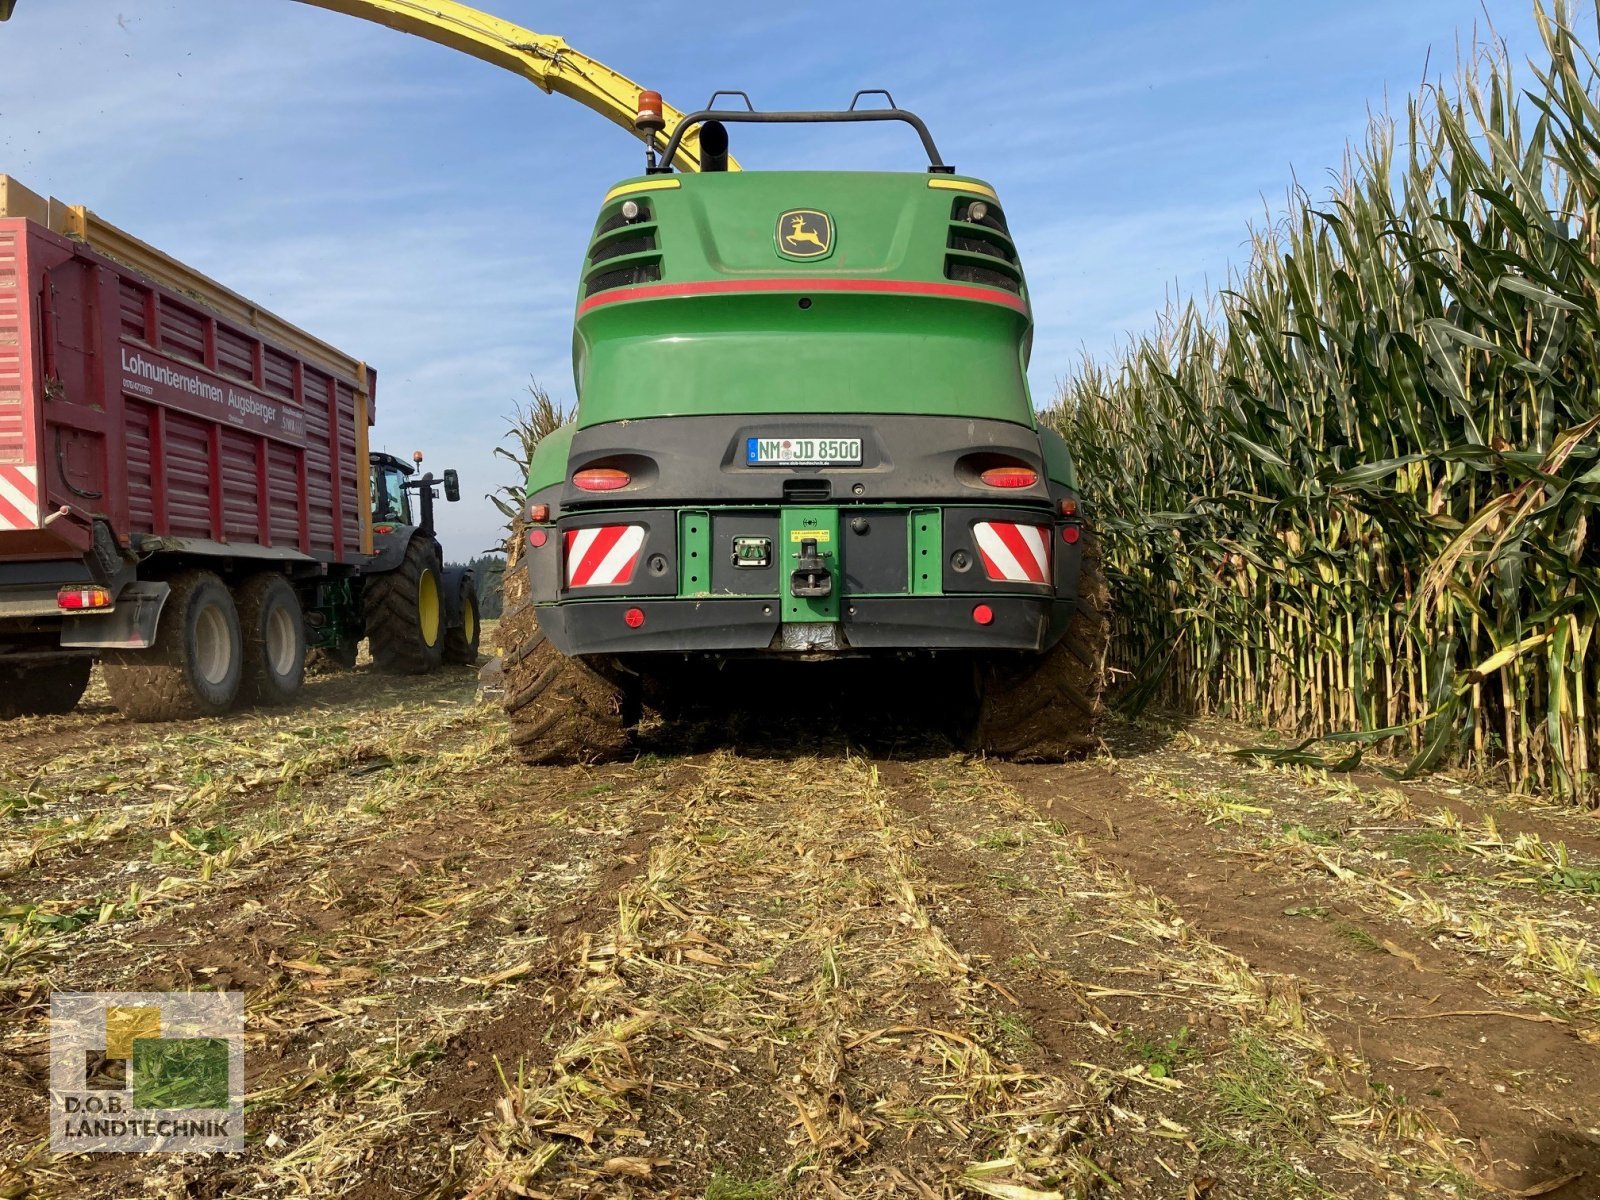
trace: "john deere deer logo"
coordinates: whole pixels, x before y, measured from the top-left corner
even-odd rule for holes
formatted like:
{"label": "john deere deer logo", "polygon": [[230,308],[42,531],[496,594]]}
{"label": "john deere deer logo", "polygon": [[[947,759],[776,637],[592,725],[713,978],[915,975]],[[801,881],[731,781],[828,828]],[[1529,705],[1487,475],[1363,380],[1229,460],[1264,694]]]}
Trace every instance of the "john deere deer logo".
{"label": "john deere deer logo", "polygon": [[832,249],[833,235],[832,221],[827,214],[817,210],[791,210],[779,216],[776,234],[777,246],[781,254],[796,259],[816,259],[828,255]]}

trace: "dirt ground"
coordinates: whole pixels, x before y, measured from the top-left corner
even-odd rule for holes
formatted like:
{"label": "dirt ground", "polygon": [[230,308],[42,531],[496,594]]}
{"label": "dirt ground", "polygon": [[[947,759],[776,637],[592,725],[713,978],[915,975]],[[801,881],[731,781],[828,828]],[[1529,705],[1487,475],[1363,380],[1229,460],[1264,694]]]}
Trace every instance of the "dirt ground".
{"label": "dirt ground", "polygon": [[[633,762],[592,768],[522,768],[507,755],[504,722],[465,670],[400,682],[364,672],[313,679],[301,708],[166,726],[130,725],[94,697],[72,718],[11,722],[0,750],[0,1196],[661,1197],[1174,1197],[1546,1196],[1566,1200],[1600,1195],[1600,830],[1591,817],[1444,781],[1418,786],[1253,765],[1228,753],[1253,735],[1221,724],[1112,723],[1100,756],[1062,767],[974,760],[908,723],[869,729],[812,714],[738,715],[721,728],[657,729]],[[242,990],[247,1003],[248,1149],[240,1155],[54,1156],[46,1148],[47,1008],[52,990]]]}

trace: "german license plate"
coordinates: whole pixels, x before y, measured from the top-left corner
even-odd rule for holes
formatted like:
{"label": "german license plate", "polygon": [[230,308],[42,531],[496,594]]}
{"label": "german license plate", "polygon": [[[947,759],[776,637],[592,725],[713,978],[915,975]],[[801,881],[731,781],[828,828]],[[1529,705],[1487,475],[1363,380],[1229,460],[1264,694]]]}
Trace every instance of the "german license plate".
{"label": "german license plate", "polygon": [[751,437],[747,439],[747,465],[847,465],[860,464],[862,460],[862,442],[861,438],[801,437],[780,437]]}

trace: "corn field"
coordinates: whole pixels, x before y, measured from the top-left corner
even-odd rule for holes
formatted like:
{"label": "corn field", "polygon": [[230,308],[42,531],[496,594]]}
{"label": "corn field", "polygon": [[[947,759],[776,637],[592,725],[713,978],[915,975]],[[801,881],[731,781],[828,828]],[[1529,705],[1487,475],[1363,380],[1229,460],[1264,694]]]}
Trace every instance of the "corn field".
{"label": "corn field", "polygon": [[1510,786],[1593,802],[1600,746],[1600,656],[1595,645],[1600,544],[1600,240],[1600,78],[1591,50],[1596,12],[1538,8],[1545,52],[1528,68],[1514,65],[1498,45],[1479,43],[1449,83],[1423,88],[1400,116],[1376,118],[1325,198],[1295,193],[1277,223],[1253,232],[1250,261],[1225,291],[1169,309],[1154,332],[1127,345],[1114,362],[1085,362],[1046,416],[1067,436],[1103,535],[1119,601],[1119,656],[1127,699],[1230,714],[1352,742],[1408,757],[1412,773],[1445,764],[1501,773]]}

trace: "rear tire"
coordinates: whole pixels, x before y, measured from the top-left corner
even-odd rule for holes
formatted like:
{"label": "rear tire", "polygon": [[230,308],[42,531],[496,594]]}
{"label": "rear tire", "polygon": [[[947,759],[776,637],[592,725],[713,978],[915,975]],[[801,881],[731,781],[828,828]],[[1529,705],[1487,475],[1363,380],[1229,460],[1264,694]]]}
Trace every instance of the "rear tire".
{"label": "rear tire", "polygon": [[1102,697],[1110,632],[1110,597],[1103,573],[1098,539],[1086,529],[1083,536],[1078,602],[1066,632],[1058,643],[1042,655],[1019,660],[986,663],[979,668],[980,710],[972,741],[976,750],[1020,762],[1058,761],[1092,752],[1100,744],[1095,729],[1103,710]]}
{"label": "rear tire", "polygon": [[263,573],[250,577],[237,591],[236,600],[243,639],[243,677],[239,694],[240,704],[280,705],[290,702],[303,686],[306,663],[306,640],[302,608],[296,591],[281,574]]}
{"label": "rear tire", "polygon": [[369,578],[365,587],[364,603],[366,626],[374,664],[381,671],[397,674],[423,674],[437,670],[443,660],[444,638],[444,611],[440,564],[429,542],[423,537],[413,537],[398,568]]}
{"label": "rear tire", "polygon": [[623,756],[629,748],[627,711],[631,708],[624,688],[580,659],[561,655],[538,626],[531,602],[525,602],[501,620],[500,644],[503,651],[503,705],[510,721],[512,746],[524,762],[537,765],[609,762]]}
{"label": "rear tire", "polygon": [[475,665],[478,659],[481,633],[481,624],[475,585],[469,579],[462,583],[460,602],[462,625],[447,631],[444,638],[443,657],[445,663]]}
{"label": "rear tire", "polygon": [[214,573],[191,569],[168,580],[171,591],[160,617],[154,645],[146,650],[108,650],[103,661],[107,687],[116,706],[132,719],[147,721],[186,719],[220,715],[231,707],[238,694],[243,670],[243,648],[238,614],[230,591]]}
{"label": "rear tire", "polygon": [[56,661],[0,668],[0,720],[39,715],[62,715],[74,710],[87,687],[93,662],[89,657],[71,657]]}

